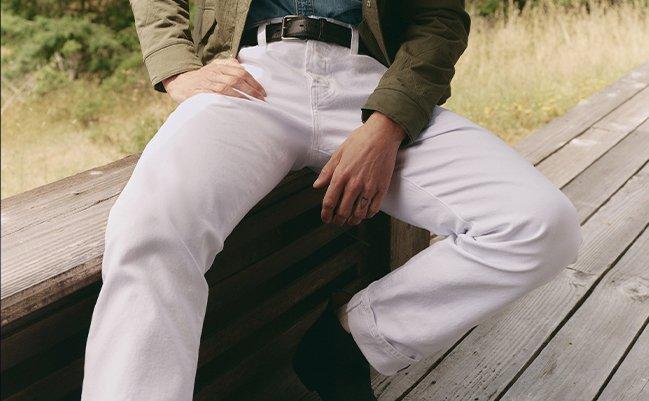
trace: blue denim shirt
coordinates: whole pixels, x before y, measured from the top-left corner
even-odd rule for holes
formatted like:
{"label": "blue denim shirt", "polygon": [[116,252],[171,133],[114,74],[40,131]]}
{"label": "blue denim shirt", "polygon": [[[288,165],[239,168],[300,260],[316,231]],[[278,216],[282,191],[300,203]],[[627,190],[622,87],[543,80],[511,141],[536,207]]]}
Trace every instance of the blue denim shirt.
{"label": "blue denim shirt", "polygon": [[356,26],[362,20],[362,5],[361,0],[328,0],[324,1],[310,0],[253,0],[250,7],[246,22],[246,26],[251,26],[263,20],[290,15],[300,15],[326,17],[335,19],[339,21]]}

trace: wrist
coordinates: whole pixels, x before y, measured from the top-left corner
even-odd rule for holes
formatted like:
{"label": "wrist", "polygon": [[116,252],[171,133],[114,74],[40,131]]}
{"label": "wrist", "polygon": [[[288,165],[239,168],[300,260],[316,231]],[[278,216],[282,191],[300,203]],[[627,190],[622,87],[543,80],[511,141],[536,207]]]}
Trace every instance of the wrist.
{"label": "wrist", "polygon": [[375,110],[370,116],[367,121],[370,121],[378,126],[378,131],[382,134],[386,136],[390,139],[400,143],[406,136],[405,131],[402,126],[384,114]]}
{"label": "wrist", "polygon": [[170,77],[166,78],[161,81],[163,86],[164,86],[165,90],[169,90],[168,89],[169,84],[177,78],[180,74],[177,74]]}

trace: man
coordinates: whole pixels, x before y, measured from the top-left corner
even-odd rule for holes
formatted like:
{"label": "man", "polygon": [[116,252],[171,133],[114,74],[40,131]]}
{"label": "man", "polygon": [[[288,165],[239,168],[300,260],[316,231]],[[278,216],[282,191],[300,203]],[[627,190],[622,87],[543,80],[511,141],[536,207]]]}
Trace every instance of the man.
{"label": "man", "polygon": [[94,313],[87,346],[83,400],[191,400],[208,289],[204,276],[232,229],[289,171],[308,167],[320,173],[313,187],[326,188],[321,215],[325,223],[356,225],[381,210],[399,219],[446,237],[409,260],[406,264],[338,305],[332,303],[303,339],[294,358],[295,371],[305,385],[326,400],[375,400],[369,384],[369,365],[389,376],[445,347],[477,323],[548,280],[575,259],[581,239],[577,215],[569,201],[531,165],[490,132],[439,106],[447,99],[456,61],[466,47],[470,22],[462,0],[359,1],[199,0],[196,27],[191,36],[187,1],[132,1],[136,25],[153,85],[180,103],[145,149],[127,185],[109,214],[103,269],[103,285]]}

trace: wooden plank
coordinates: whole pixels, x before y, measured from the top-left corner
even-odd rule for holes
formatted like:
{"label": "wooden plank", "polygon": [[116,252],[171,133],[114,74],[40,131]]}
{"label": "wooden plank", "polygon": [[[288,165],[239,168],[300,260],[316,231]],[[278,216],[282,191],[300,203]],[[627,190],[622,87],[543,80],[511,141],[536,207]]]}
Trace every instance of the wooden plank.
{"label": "wooden plank", "polygon": [[581,135],[573,139],[555,153],[540,163],[537,167],[546,177],[552,177],[552,181],[557,187],[562,187],[641,124],[649,117],[649,86],[623,104]]}
{"label": "wooden plank", "polygon": [[604,155],[562,190],[576,207],[581,222],[583,221],[602,205],[613,193],[623,185],[625,181],[643,166],[649,159],[649,120],[645,122],[617,145]]}
{"label": "wooden plank", "polygon": [[2,200],[2,225],[1,229],[3,240],[5,236],[29,227],[37,225],[62,215],[70,215],[92,206],[96,203],[119,194],[129,178],[140,155],[133,155],[100,167],[94,168],[63,179]]}
{"label": "wooden plank", "polygon": [[[618,192],[583,227],[584,242],[581,251],[581,257],[575,265],[566,269],[553,281],[539,290],[532,292],[509,308],[507,312],[495,319],[488,320],[476,328],[434,369],[415,386],[405,399],[411,400],[424,400],[441,398],[450,395],[458,399],[494,399],[503,391],[520,370],[560,325],[588,292],[599,276],[609,268],[632,240],[643,230],[649,220],[649,191],[645,190],[649,182],[649,167],[646,167]],[[380,397],[385,400],[394,399],[397,390],[408,391],[407,387],[395,388]]]}
{"label": "wooden plank", "polygon": [[563,115],[537,130],[531,135],[521,140],[515,145],[515,149],[535,165],[556,151],[569,141],[582,133],[637,93],[649,85],[649,63],[645,63],[627,74],[622,78],[596,94],[583,101]]}
{"label": "wooden plank", "polygon": [[11,335],[2,338],[0,355],[2,363],[2,370],[6,371],[21,362],[44,351],[57,343],[78,333],[82,330],[87,330],[96,300],[96,295],[87,297],[63,309],[52,315],[46,317]]}
{"label": "wooden plank", "polygon": [[[269,361],[285,360],[286,356],[292,354],[297,343],[304,333],[313,323],[322,312],[326,304],[326,300],[320,301],[305,314],[298,319],[283,333],[257,351],[244,356],[236,366],[228,369],[225,373],[212,379],[200,377],[197,381],[195,399],[202,400],[216,400],[229,399],[232,392],[246,381],[242,379],[249,375],[251,371],[273,368]],[[368,277],[360,277],[346,284],[344,288],[349,291],[356,292],[368,284]],[[285,399],[282,397],[277,398],[276,393],[267,399]]]}
{"label": "wooden plank", "polygon": [[649,329],[645,324],[645,328],[611,379],[603,390],[598,400],[603,401],[628,401],[649,400]]}
{"label": "wooden plank", "polygon": [[[50,219],[31,226],[26,226],[5,236],[2,241],[1,263],[3,267],[0,271],[2,290],[2,327],[7,327],[21,317],[52,303],[84,287],[100,280],[100,272],[104,243],[104,234],[108,213],[116,197],[110,197],[95,202],[87,208],[78,210],[70,215],[60,214]],[[246,217],[237,228],[236,233],[244,232],[250,235],[261,226],[268,229],[288,219],[295,217],[320,201],[318,193],[310,188],[296,194],[295,207],[288,208],[277,202]],[[296,176],[308,177],[311,173],[301,173]],[[289,183],[294,184],[294,178],[286,177]],[[231,274],[232,272],[218,272],[213,274]]]}
{"label": "wooden plank", "polygon": [[390,218],[390,227],[391,249],[396,251],[391,253],[390,268],[395,269],[403,265],[413,256],[430,245],[431,239],[431,235],[429,231],[409,225],[394,218]]}
{"label": "wooden plank", "polygon": [[583,304],[565,324],[504,395],[503,400],[541,400],[554,399],[589,400],[593,399],[633,342],[649,317],[649,272],[646,267],[649,260],[649,230],[645,230],[623,257],[602,280]]}
{"label": "wooden plank", "polygon": [[425,359],[426,360],[392,376],[382,376],[372,369],[371,376],[372,387],[376,396],[381,400],[388,400],[401,399],[402,396],[411,389],[429,372],[433,369],[457,346],[462,342],[471,331],[471,329],[454,344],[446,350],[439,352]]}
{"label": "wooden plank", "polygon": [[358,263],[363,256],[361,252],[361,244],[356,243],[351,245],[343,251],[332,256],[305,275],[276,293],[269,299],[238,318],[228,326],[211,333],[208,326],[213,324],[209,317],[206,321],[200,351],[199,367],[227,349],[247,335],[253,333],[261,327],[288,310],[306,297],[324,286],[352,265]]}
{"label": "wooden plank", "polygon": [[252,290],[257,286],[275,276],[288,267],[324,246],[325,244],[346,232],[350,228],[343,228],[332,225],[321,225],[311,232],[299,238],[265,258],[255,263],[239,273],[216,283],[210,288],[210,292],[218,294],[214,302],[215,310],[239,296],[242,296]]}
{"label": "wooden plank", "polygon": [[83,359],[78,359],[61,369],[56,371],[42,379],[36,381],[22,391],[14,394],[5,399],[7,401],[50,401],[54,399],[59,399],[75,389],[82,380],[83,376]]}
{"label": "wooden plank", "polygon": [[[61,216],[41,224],[24,229],[15,234],[34,238],[34,242],[26,240],[10,243],[7,237],[3,239],[1,279],[2,283],[2,325],[4,326],[23,315],[39,308],[74,291],[64,288],[67,283],[72,287],[98,279],[103,246],[106,217],[112,202],[104,202],[69,216]],[[57,280],[45,281],[68,272],[67,281],[61,282]],[[25,301],[25,305],[11,308]],[[27,288],[32,288],[30,292],[22,292]],[[58,291],[48,291],[55,287]],[[36,284],[45,283],[42,287]]]}

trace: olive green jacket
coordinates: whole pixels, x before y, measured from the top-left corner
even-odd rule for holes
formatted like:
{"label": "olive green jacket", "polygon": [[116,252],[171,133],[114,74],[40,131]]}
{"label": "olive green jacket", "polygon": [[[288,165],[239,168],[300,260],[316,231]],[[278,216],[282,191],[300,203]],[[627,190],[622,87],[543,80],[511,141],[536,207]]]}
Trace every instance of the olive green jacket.
{"label": "olive green jacket", "polygon": [[[443,103],[450,95],[450,82],[454,74],[454,65],[467,46],[470,19],[464,8],[464,0],[363,0],[362,21],[358,27],[359,37],[369,54],[388,68],[376,88],[362,108],[361,118],[364,123],[374,110],[385,114],[403,127],[407,135],[404,144],[413,142],[428,124],[435,105]],[[213,58],[231,58],[236,56],[251,0],[197,0],[197,12],[193,32],[190,32],[188,0],[130,0],[146,66],[153,85],[158,91],[164,91],[161,81],[176,74],[199,68]]]}

